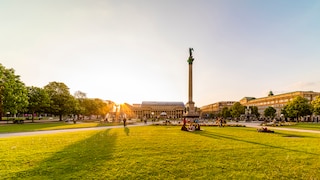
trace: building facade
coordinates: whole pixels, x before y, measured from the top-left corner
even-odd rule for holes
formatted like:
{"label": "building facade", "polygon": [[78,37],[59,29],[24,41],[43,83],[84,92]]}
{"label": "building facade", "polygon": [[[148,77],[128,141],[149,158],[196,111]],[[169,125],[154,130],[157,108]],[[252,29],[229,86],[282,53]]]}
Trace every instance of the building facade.
{"label": "building facade", "polygon": [[213,116],[211,115],[215,115],[221,112],[224,107],[230,108],[235,102],[236,101],[220,101],[222,102],[218,102],[204,106],[203,105],[200,109],[202,119],[203,118],[207,118]]}
{"label": "building facade", "polygon": [[[306,91],[294,91],[296,92],[292,92],[275,95],[274,95],[271,91],[267,97],[256,98],[254,97],[245,97],[243,98],[239,101],[242,105],[247,107],[252,106],[256,106],[258,109],[258,111],[262,117],[266,108],[271,107],[275,108],[276,110],[276,115],[277,117],[281,117],[281,111],[286,104],[290,101],[297,96],[300,96],[304,98],[308,99],[309,102],[313,101],[317,96],[320,96],[320,92]],[[204,118],[210,117],[210,114],[215,115],[221,112],[224,107],[226,107],[230,108],[237,101],[221,101],[223,102],[218,102],[211,104],[203,106],[200,108],[201,112],[201,117]]]}
{"label": "building facade", "polygon": [[127,109],[126,107],[127,111],[122,113],[128,113],[128,115],[130,110],[131,115],[131,117],[140,119],[144,117],[149,118],[158,118],[162,117],[171,118],[182,118],[185,111],[185,106],[183,102],[169,102],[149,101],[144,101],[140,104],[134,104],[130,106],[126,103]]}
{"label": "building facade", "polygon": [[320,92],[306,91],[294,91],[296,92],[292,92],[276,95],[270,95],[269,93],[269,96],[260,98],[246,97],[240,100],[240,103],[244,106],[255,106],[258,108],[258,112],[263,116],[265,109],[269,107],[272,107],[276,109],[276,115],[277,117],[281,117],[281,109],[290,101],[297,96],[300,96],[307,99],[310,102],[320,95]]}

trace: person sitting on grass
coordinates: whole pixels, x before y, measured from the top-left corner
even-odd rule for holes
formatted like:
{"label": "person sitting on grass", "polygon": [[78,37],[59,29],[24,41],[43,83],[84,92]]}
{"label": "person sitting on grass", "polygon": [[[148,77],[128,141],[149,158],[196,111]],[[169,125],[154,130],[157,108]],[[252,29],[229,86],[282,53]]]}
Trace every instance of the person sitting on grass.
{"label": "person sitting on grass", "polygon": [[195,128],[195,130],[200,130],[200,124],[197,124]]}
{"label": "person sitting on grass", "polygon": [[261,128],[256,130],[259,132],[265,132],[269,133],[273,133],[275,132],[266,128],[268,127],[263,127]]}
{"label": "person sitting on grass", "polygon": [[185,125],[183,125],[181,129],[181,130],[186,131],[188,131],[188,127],[187,129]]}
{"label": "person sitting on grass", "polygon": [[188,129],[188,131],[195,131],[195,126],[191,124],[190,125]]}

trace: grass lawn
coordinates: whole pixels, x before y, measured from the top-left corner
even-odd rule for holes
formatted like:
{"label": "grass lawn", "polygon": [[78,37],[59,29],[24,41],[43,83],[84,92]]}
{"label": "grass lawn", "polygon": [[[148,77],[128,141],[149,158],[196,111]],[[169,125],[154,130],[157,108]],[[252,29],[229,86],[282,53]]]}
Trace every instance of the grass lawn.
{"label": "grass lawn", "polygon": [[320,132],[320,123],[314,123],[301,122],[288,126],[278,126],[281,127],[289,128],[302,129],[317,130],[319,130]]}
{"label": "grass lawn", "polygon": [[90,127],[107,126],[118,125],[120,124],[106,123],[77,123],[77,124],[61,122],[47,122],[45,123],[35,123],[15,124],[0,124],[0,133],[21,132],[35,131],[48,130],[68,129],[77,128],[85,128]]}
{"label": "grass lawn", "polygon": [[19,137],[0,138],[0,179],[113,179],[320,179],[320,135],[318,134],[283,131],[278,130],[274,133],[257,133],[255,128],[235,127],[220,128],[216,127],[203,127],[203,131],[193,132],[182,131],[176,126],[152,126],[132,127],[118,128],[105,130],[87,131]]}

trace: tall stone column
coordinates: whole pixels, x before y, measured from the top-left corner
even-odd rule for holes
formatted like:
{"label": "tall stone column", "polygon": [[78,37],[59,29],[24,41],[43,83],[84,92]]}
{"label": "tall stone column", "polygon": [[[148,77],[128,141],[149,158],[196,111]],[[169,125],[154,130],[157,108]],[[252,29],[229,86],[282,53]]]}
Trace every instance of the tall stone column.
{"label": "tall stone column", "polygon": [[192,80],[193,82],[192,77],[192,63],[189,63],[189,83],[188,81],[189,86],[188,91],[189,95],[188,98],[188,102],[193,102],[192,98],[193,94],[192,89],[193,87]]}
{"label": "tall stone column", "polygon": [[189,57],[187,63],[188,61],[189,67],[189,76],[188,97],[188,101],[186,105],[187,109],[187,111],[185,115],[187,117],[198,117],[200,116],[196,113],[193,100],[193,81],[192,75],[193,70],[192,67],[194,59],[192,55],[193,48],[189,48]]}

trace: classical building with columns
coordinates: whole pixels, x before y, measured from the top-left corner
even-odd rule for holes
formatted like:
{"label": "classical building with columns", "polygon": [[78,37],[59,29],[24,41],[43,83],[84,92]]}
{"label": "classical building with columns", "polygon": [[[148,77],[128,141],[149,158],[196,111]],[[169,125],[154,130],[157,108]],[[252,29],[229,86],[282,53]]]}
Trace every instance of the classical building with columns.
{"label": "classical building with columns", "polygon": [[183,102],[169,102],[149,101],[144,101],[140,104],[136,104],[130,105],[126,104],[126,108],[122,108],[127,110],[127,114],[131,113],[130,114],[131,118],[139,118],[139,119],[144,117],[149,118],[159,118],[163,116],[167,117],[168,118],[182,118],[185,111],[185,106]]}
{"label": "classical building with columns", "polygon": [[276,109],[276,114],[279,118],[281,115],[281,109],[290,101],[296,96],[300,96],[309,100],[309,102],[310,102],[315,99],[315,97],[320,95],[320,92],[306,91],[294,91],[296,92],[291,92],[282,94],[274,95],[271,93],[266,97],[257,98],[251,97],[245,97],[240,100],[240,103],[244,106],[254,106],[258,107],[258,112],[262,115],[264,114],[264,110],[269,107],[272,107]]}

